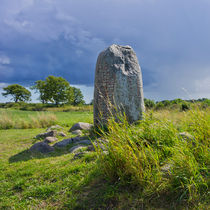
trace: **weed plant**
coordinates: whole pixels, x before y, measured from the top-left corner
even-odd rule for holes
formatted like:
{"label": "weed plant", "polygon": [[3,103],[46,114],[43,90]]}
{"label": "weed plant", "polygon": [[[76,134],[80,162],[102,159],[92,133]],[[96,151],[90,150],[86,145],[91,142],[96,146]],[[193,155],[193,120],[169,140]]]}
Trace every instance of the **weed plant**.
{"label": "weed plant", "polygon": [[[145,114],[144,119],[137,124],[129,125],[125,116],[119,116],[120,122],[116,123],[114,119],[108,120],[108,132],[101,130],[102,137],[109,141],[105,144],[108,154],[104,153],[99,147],[97,150],[99,161],[99,165],[108,179],[123,186],[137,186],[143,199],[150,197],[154,197],[158,198],[159,195],[167,193],[169,197],[176,201],[186,201],[194,205],[203,199],[207,199],[209,181],[208,172],[210,164],[209,150],[210,130],[210,119],[209,110],[203,111],[196,108],[183,113],[178,123],[175,123],[166,117],[161,119],[152,112]],[[180,132],[185,132],[186,136],[180,135]]]}

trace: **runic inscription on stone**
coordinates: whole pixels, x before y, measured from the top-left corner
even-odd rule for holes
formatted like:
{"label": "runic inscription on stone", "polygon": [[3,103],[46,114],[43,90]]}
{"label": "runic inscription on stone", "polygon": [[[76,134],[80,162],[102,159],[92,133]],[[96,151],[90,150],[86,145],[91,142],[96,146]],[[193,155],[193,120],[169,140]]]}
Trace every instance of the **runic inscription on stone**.
{"label": "runic inscription on stone", "polygon": [[105,125],[109,117],[113,116],[113,117],[117,118],[117,112],[121,112],[125,113],[127,120],[131,123],[137,121],[142,118],[142,114],[145,110],[144,106],[143,87],[141,69],[139,65],[137,57],[133,49],[129,46],[121,46],[113,44],[99,54],[97,61],[95,73],[94,96],[94,123],[96,126],[101,125]]}

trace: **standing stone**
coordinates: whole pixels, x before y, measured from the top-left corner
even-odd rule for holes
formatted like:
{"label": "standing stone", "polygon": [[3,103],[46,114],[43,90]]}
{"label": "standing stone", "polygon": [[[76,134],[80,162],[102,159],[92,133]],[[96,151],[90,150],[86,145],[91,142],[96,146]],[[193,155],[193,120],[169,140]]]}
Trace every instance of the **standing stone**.
{"label": "standing stone", "polygon": [[116,112],[125,112],[127,119],[130,123],[137,121],[142,118],[142,114],[145,109],[144,105],[143,88],[141,69],[139,65],[137,57],[133,49],[129,46],[121,46],[113,44],[99,54],[97,61],[95,75],[94,100],[94,123],[96,126],[101,125],[105,125],[109,117],[112,115],[114,115],[116,119]]}

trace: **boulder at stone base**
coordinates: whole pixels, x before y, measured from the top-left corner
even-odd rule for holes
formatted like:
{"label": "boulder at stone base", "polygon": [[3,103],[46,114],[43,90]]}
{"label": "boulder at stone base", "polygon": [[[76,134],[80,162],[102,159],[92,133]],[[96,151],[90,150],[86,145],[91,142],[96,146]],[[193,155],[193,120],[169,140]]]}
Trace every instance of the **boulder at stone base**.
{"label": "boulder at stone base", "polygon": [[79,122],[75,124],[70,128],[69,132],[71,132],[77,130],[89,130],[94,126],[92,124],[81,122]]}
{"label": "boulder at stone base", "polygon": [[54,142],[58,140],[56,137],[49,137],[49,136],[45,138],[44,141],[46,143],[50,143]]}
{"label": "boulder at stone base", "polygon": [[55,130],[51,130],[53,131],[50,131],[43,133],[38,134],[35,138],[38,139],[43,139],[49,136],[51,137],[55,137],[57,135],[57,131]]}
{"label": "boulder at stone base", "polygon": [[55,151],[53,150],[55,149],[47,144],[48,143],[43,142],[40,142],[36,143],[30,147],[32,148],[29,149],[29,151],[34,152],[47,153]]}

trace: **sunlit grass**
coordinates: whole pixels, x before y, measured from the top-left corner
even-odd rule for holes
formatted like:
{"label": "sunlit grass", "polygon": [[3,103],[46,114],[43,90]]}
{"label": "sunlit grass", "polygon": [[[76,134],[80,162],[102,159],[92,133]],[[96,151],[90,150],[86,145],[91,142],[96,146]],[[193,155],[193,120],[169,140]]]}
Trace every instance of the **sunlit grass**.
{"label": "sunlit grass", "polygon": [[93,119],[92,112],[88,111],[73,111],[69,112],[51,111],[25,111],[9,109],[0,109],[0,129],[7,129],[16,128],[20,129],[35,128],[44,128],[54,124],[58,124],[62,126],[70,126],[75,123],[82,121],[83,122],[87,122],[92,123]]}
{"label": "sunlit grass", "polygon": [[[85,154],[81,159],[74,159],[68,148],[56,151],[50,154],[32,154],[28,150],[34,142],[33,137],[40,133],[44,132],[47,128],[19,129],[0,129],[0,209],[126,209],[138,209],[142,206],[146,209],[208,209],[209,164],[210,114],[209,109],[193,109],[186,112],[176,110],[166,111],[168,110],[148,111],[143,120],[136,124],[129,125],[123,116],[121,122],[109,121],[108,132],[101,131],[101,138],[108,140],[107,148],[108,154],[97,148],[97,153],[93,152]],[[56,124],[64,126],[64,132],[68,134],[67,138],[72,137],[67,132],[72,124],[80,121],[85,122],[92,122],[92,112],[85,111],[67,112],[36,112],[13,110],[4,110],[12,121],[36,122],[39,116],[45,118],[45,114],[53,114],[56,118]],[[190,139],[181,136],[180,132],[185,132],[191,135]],[[4,114],[1,109],[1,117]],[[61,141],[62,137],[58,137]]]}
{"label": "sunlit grass", "polygon": [[[120,116],[121,123],[116,123],[114,119],[109,119],[108,132],[101,131],[103,136],[109,143],[104,145],[107,147],[108,155],[103,153],[98,147],[99,162],[104,174],[111,180],[125,186],[137,186],[141,191],[141,196],[145,199],[149,196],[156,196],[165,192],[172,195],[173,199],[190,202],[194,204],[206,198],[208,189],[208,172],[210,164],[209,152],[210,128],[210,116],[208,112],[197,109],[194,109],[187,112],[181,113],[176,113],[165,111],[147,113],[142,121],[137,125],[129,125],[124,116]],[[188,132],[193,138],[184,138],[179,135],[181,131]],[[172,121],[176,115],[178,119]]]}

